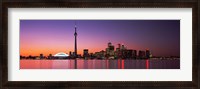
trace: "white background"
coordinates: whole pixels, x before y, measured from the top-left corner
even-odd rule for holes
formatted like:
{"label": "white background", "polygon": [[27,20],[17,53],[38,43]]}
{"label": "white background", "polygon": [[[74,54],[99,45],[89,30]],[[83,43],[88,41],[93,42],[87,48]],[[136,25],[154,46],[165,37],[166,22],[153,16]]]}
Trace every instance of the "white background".
{"label": "white background", "polygon": [[[8,11],[8,43],[9,46],[8,51],[8,81],[192,81],[192,8],[9,8]],[[134,19],[141,20],[161,20],[165,19],[174,20],[180,20],[180,35],[181,40],[180,45],[181,49],[180,56],[180,65],[181,65],[180,69],[127,69],[123,70],[119,69],[75,69],[27,69],[19,70],[19,39],[20,23],[20,19],[41,19],[54,20],[52,19],[61,20],[78,20],[82,19],[109,20],[136,20]]]}

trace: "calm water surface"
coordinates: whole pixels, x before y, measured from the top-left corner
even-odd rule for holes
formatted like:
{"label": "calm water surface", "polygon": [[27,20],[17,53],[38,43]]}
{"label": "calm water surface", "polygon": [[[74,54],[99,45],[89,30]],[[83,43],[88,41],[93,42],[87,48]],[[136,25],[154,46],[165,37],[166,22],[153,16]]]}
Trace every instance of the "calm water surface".
{"label": "calm water surface", "polygon": [[24,59],[20,60],[20,69],[180,69],[180,60],[161,60],[157,59],[149,60],[95,60],[97,59],[89,60],[76,60],[76,63],[74,59],[70,60],[69,59],[67,60],[29,60]]}

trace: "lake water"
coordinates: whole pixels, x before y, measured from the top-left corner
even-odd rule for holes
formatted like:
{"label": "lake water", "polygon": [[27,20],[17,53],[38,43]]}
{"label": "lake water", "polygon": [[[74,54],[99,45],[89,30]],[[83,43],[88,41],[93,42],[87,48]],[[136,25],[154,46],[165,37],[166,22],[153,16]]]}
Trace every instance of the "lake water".
{"label": "lake water", "polygon": [[23,59],[21,60],[20,61],[20,69],[180,69],[180,60],[162,60],[158,59],[150,60],[99,60],[95,59],[91,60],[76,60],[76,63],[74,59],[69,60],[29,60]]}

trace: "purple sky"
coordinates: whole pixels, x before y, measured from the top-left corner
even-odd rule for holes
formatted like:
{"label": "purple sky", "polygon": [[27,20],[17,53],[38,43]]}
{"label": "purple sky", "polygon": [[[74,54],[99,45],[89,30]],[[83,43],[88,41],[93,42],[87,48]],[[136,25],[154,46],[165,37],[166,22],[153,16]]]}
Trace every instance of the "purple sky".
{"label": "purple sky", "polygon": [[[89,52],[93,52],[98,51],[105,50],[108,42],[111,42],[116,48],[118,43],[124,44],[128,49],[132,49],[141,50],[149,49],[153,55],[158,56],[180,56],[180,20],[76,20],[78,37],[77,36],[78,51],[79,55],[83,53],[83,49],[85,48],[89,49]],[[46,55],[50,54],[54,54],[58,52],[64,52],[69,53],[69,51],[74,51],[74,30],[75,20],[20,20],[20,55],[38,55],[42,53]]]}

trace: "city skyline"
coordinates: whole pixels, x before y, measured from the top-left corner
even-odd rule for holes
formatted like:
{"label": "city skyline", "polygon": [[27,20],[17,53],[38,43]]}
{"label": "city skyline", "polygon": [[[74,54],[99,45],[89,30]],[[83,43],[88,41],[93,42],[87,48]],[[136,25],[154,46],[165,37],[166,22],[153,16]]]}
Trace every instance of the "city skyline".
{"label": "city skyline", "polygon": [[[83,54],[83,49],[89,49],[90,53],[98,52],[105,49],[108,42],[112,42],[114,44],[122,44],[126,45],[130,49],[139,50],[143,50],[150,49],[155,56],[180,56],[180,20],[76,20],[77,26],[76,24],[78,34],[77,39],[78,40],[77,45],[77,54]],[[29,55],[38,55],[42,53],[46,56],[50,54],[55,54],[59,52],[64,52],[69,54],[69,51],[74,52],[74,38],[75,20],[20,20],[20,55],[28,56]]]}

